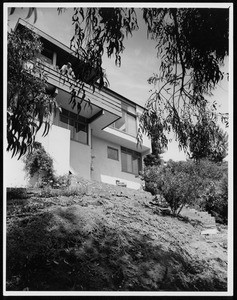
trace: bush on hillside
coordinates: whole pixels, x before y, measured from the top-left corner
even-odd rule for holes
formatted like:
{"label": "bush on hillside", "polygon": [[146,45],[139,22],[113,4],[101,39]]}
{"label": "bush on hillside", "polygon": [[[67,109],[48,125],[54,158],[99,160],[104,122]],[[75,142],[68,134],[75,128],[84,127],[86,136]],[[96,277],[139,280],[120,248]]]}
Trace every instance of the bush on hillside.
{"label": "bush on hillside", "polygon": [[[217,164],[205,160],[197,163],[190,161],[183,162],[185,161],[176,162],[169,160],[166,165],[156,166],[146,166],[141,176],[145,183],[145,190],[151,192],[152,195],[161,194],[169,204],[173,214],[178,215],[185,203],[194,206],[199,205],[201,208],[219,216],[222,220],[226,220],[227,216],[228,186],[228,181],[227,177],[228,165],[225,163],[221,164]],[[215,188],[214,192],[210,187],[212,182]]]}
{"label": "bush on hillside", "polygon": [[41,143],[37,142],[34,142],[33,146],[33,150],[27,154],[24,161],[25,163],[25,170],[30,178],[37,176],[40,187],[41,187],[45,186],[49,184],[53,184],[54,180],[53,160],[50,156],[45,150]]}
{"label": "bush on hillside", "polygon": [[216,221],[220,223],[227,224],[228,220],[228,179],[227,175],[224,174],[219,184],[212,182],[211,183],[209,187],[203,196],[202,202],[203,204],[203,208],[215,217]]}
{"label": "bush on hillside", "polygon": [[18,199],[24,199],[28,198],[27,192],[26,188],[7,188],[7,200]]}
{"label": "bush on hillside", "polygon": [[61,175],[56,177],[55,175],[54,179],[54,183],[53,186],[57,188],[65,188],[70,186],[71,182],[71,178],[69,174],[67,175]]}
{"label": "bush on hillside", "polygon": [[185,172],[185,170],[178,169],[175,164],[169,162],[169,164],[158,167],[155,166],[151,167],[146,167],[142,175],[142,178],[145,182],[145,190],[151,192],[153,195],[158,194],[162,194],[165,199],[169,205],[173,214],[178,215],[182,209],[185,204],[190,204],[198,195],[198,189],[201,183],[199,179],[195,175],[190,172]]}
{"label": "bush on hillside", "polygon": [[32,178],[37,175],[38,180],[38,184],[40,188],[47,187],[51,187],[58,188],[62,189],[70,186],[71,182],[70,174],[64,175],[56,176],[54,170],[53,164],[53,160],[49,154],[45,150],[41,143],[35,141],[32,152],[28,153],[25,159],[25,169],[29,177]]}

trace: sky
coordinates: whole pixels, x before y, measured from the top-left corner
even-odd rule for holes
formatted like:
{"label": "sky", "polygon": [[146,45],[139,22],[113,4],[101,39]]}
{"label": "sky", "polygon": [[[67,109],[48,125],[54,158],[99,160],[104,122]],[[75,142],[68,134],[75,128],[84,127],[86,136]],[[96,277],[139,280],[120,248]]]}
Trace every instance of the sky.
{"label": "sky", "polygon": [[[105,54],[102,67],[105,69],[110,84],[109,88],[122,95],[134,102],[144,106],[150,95],[152,86],[148,84],[147,79],[155,73],[158,73],[159,61],[157,57],[155,48],[156,44],[154,40],[148,40],[146,29],[143,22],[139,22],[139,30],[133,33],[133,37],[124,41],[125,49],[122,55],[121,67],[115,66],[115,58],[108,59]],[[17,8],[13,15],[8,16],[7,29],[14,28],[19,16],[66,45],[69,46],[69,42],[74,33],[74,29],[72,23],[72,8],[68,9],[59,16],[56,7],[46,7],[47,3],[42,3],[37,9],[37,22],[33,24],[34,18],[32,15],[29,19],[25,19],[28,12],[28,8]],[[219,82],[213,97],[218,103],[220,112],[228,112],[229,83],[226,76],[223,81]],[[162,156],[164,160],[172,159],[175,160],[186,160],[186,155],[181,151],[179,151],[177,142],[173,140],[168,146],[168,150]],[[228,72],[228,58],[223,69],[224,72]],[[140,13],[138,10],[138,17],[140,21]]]}

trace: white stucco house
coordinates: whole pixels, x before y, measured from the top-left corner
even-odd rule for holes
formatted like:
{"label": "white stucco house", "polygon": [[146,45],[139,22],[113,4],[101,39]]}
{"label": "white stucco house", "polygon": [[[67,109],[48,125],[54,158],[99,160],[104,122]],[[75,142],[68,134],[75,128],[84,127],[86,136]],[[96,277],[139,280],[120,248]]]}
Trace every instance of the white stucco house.
{"label": "white stucco house", "polygon": [[[58,111],[53,117],[53,124],[48,134],[45,138],[39,133],[37,138],[54,160],[54,168],[57,175],[62,175],[71,173],[85,178],[112,184],[125,183],[127,187],[139,189],[142,184],[138,175],[143,166],[143,157],[149,153],[151,149],[151,142],[149,138],[144,135],[142,145],[138,147],[136,137],[137,133],[139,118],[144,108],[124,97],[106,87],[93,91],[89,84],[85,83],[85,89],[86,95],[84,103],[90,99],[90,105],[83,105],[78,119],[76,107],[73,111],[72,106],[69,102],[71,96],[70,91],[71,78],[64,81],[60,79],[60,69],[70,61],[72,68],[76,57],[72,55],[72,50],[50,36],[20,18],[16,27],[26,26],[37,33],[40,37],[44,45],[44,49],[42,53],[44,68],[47,73],[48,81],[49,86],[55,91],[58,104],[62,107],[62,111]],[[27,179],[23,169],[24,166],[22,161],[15,158],[11,158],[11,153],[6,153],[5,158],[5,182],[6,186],[23,186],[27,184]]]}

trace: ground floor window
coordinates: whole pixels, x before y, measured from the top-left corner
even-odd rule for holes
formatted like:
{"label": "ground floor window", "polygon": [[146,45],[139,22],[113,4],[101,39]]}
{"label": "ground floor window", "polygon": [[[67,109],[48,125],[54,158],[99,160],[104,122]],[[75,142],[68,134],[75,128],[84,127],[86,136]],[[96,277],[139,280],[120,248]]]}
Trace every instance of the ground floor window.
{"label": "ground floor window", "polygon": [[60,114],[60,125],[61,127],[69,129],[71,133],[70,136],[71,139],[82,143],[84,144],[88,144],[88,126],[86,118],[81,117],[76,114],[65,109],[62,109],[62,111]]}
{"label": "ground floor window", "polygon": [[119,158],[118,149],[113,148],[108,146],[107,148],[108,158],[115,160],[119,160]]}
{"label": "ground floor window", "polygon": [[137,175],[138,175],[142,168],[142,161],[141,154],[135,151],[122,147],[121,148],[121,153],[122,171],[125,172],[131,173]]}

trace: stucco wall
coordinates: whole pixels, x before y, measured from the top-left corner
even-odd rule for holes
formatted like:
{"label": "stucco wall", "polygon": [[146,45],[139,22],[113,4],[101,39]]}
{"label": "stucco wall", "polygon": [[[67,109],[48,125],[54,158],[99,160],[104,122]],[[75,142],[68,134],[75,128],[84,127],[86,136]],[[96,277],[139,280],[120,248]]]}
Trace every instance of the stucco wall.
{"label": "stucco wall", "polygon": [[[139,189],[141,185],[141,181],[139,178],[132,174],[121,171],[121,149],[120,145],[108,142],[108,141],[92,136],[92,164],[93,168],[92,175],[92,179],[99,181],[101,181],[112,184],[116,184],[116,179],[126,183],[129,188]],[[107,157],[107,147],[109,146],[119,150],[119,160],[114,160]]]}
{"label": "stucco wall", "polygon": [[90,179],[90,175],[91,157],[91,151],[90,146],[82,144],[78,142],[74,141],[71,140],[70,145],[70,171],[74,174],[81,176],[87,179]]}
{"label": "stucco wall", "polygon": [[10,152],[5,152],[4,155],[4,164],[3,162],[4,170],[4,174],[3,178],[4,186],[7,187],[23,187],[27,186],[28,182],[25,171],[24,170],[24,163],[22,159],[18,160],[17,161],[17,157],[15,157],[11,158],[12,153]]}
{"label": "stucco wall", "polygon": [[50,130],[48,135],[46,137],[42,137],[42,133],[40,131],[37,137],[37,140],[42,143],[46,151],[50,154],[53,159],[54,163],[54,167],[56,175],[61,175],[68,174],[70,169],[70,157],[69,159],[70,151],[70,131],[64,128],[53,125]]}
{"label": "stucco wall", "polygon": [[[53,159],[54,163],[54,167],[56,175],[61,175],[68,174],[70,167],[69,161],[70,149],[70,131],[66,129],[53,125],[50,130],[47,136],[42,137],[43,129],[45,128],[40,129],[36,137],[36,140],[41,143]],[[29,181],[24,170],[24,166],[23,157],[19,160],[15,157],[11,158],[11,153],[6,152],[4,155],[4,183],[6,187],[23,187],[28,185]]]}

